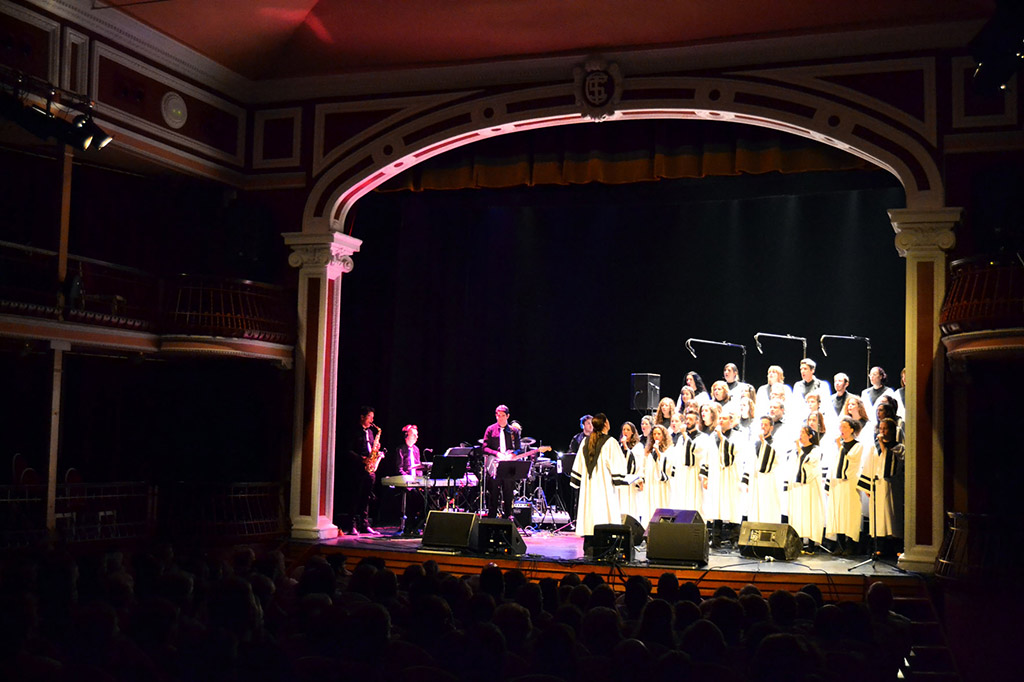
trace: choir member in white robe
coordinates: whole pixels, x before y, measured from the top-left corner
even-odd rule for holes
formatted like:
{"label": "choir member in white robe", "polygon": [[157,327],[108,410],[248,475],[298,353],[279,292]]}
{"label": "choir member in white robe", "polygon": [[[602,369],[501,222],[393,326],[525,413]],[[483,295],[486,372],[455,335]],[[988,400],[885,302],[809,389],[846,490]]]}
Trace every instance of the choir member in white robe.
{"label": "choir member in white robe", "polygon": [[884,385],[887,376],[883,368],[877,366],[871,368],[868,376],[869,386],[861,392],[860,398],[864,403],[865,409],[870,413],[874,412],[878,399],[885,395],[890,395],[897,400],[897,395],[895,390]]}
{"label": "choir member in white robe", "polygon": [[672,441],[667,429],[659,424],[652,427],[651,437],[645,449],[643,464],[644,481],[641,496],[646,497],[646,504],[638,501],[638,506],[645,506],[647,511],[647,517],[641,521],[646,524],[655,511],[660,508],[669,508],[670,492],[669,482],[665,473],[665,459],[672,446]]}
{"label": "choir member in white robe", "polygon": [[731,526],[742,521],[740,478],[740,463],[745,457],[746,442],[737,434],[733,433],[734,411],[724,410],[719,418],[719,427],[712,436],[711,446],[700,471],[704,479],[704,502],[705,520],[712,522],[712,546],[718,546],[723,538],[730,541],[736,529]]}
{"label": "choir member in white robe", "polygon": [[830,400],[823,400],[819,394],[815,393],[810,393],[805,398],[806,409],[805,418],[814,412],[818,412],[823,416],[825,425],[829,432],[837,434],[839,418],[830,407]]}
{"label": "choir member in white robe", "polygon": [[859,488],[869,497],[868,507],[869,533],[875,540],[875,550],[887,555],[895,553],[894,538],[902,536],[902,529],[897,528],[894,501],[894,483],[903,467],[905,454],[903,445],[896,442],[896,424],[894,420],[887,418],[881,422],[879,436],[876,446],[871,448],[864,461],[858,484]]}
{"label": "choir member in white robe", "polygon": [[739,396],[749,388],[753,388],[748,383],[744,382],[740,379],[738,366],[734,363],[727,363],[723,369],[723,379],[727,386],[727,390],[734,401],[739,399]]}
{"label": "choir member in white robe", "polygon": [[782,392],[781,398],[784,402],[788,402],[792,396],[792,388],[785,384],[784,373],[782,367],[778,365],[772,365],[768,368],[767,375],[767,382],[758,388],[756,394],[757,416],[759,417],[767,413],[769,403],[772,398],[771,393],[772,388],[778,386]]}
{"label": "choir member in white robe", "polygon": [[695,390],[685,385],[681,388],[676,407],[679,413],[685,412],[686,407],[692,404],[696,405],[697,403]]}
{"label": "choir member in white robe", "polygon": [[667,430],[670,426],[671,418],[676,412],[676,408],[675,401],[669,397],[663,397],[659,403],[653,419],[653,424],[662,424]]}
{"label": "choir member in white robe", "polygon": [[639,490],[642,486],[641,480],[643,475],[640,469],[644,456],[644,446],[640,443],[635,425],[627,420],[622,426],[620,432],[620,444],[624,457],[624,469],[627,480],[633,477],[639,477],[637,482],[624,485],[618,487],[620,512],[631,516],[638,520],[642,517],[638,503]]}
{"label": "choir member in white robe", "polygon": [[675,413],[670,422],[670,435],[673,446],[680,441],[684,434],[684,416],[680,413]]}
{"label": "choir member in white robe", "polygon": [[834,429],[829,427],[823,415],[819,412],[812,412],[807,417],[805,423],[813,429],[817,437],[818,446],[821,452],[821,468],[823,480],[827,481],[831,472],[835,470],[838,460],[838,449],[834,438],[828,438],[828,434],[838,433],[838,422]]}
{"label": "choir member in white robe", "polygon": [[793,460],[788,466],[788,522],[801,537],[809,541],[809,549],[813,549],[814,544],[821,542],[825,524],[825,494],[820,469],[821,452],[817,445],[817,435],[806,425],[800,428],[798,439],[799,446],[793,455]]}
{"label": "choir member in white robe", "polygon": [[747,461],[747,468],[741,480],[742,484],[748,486],[749,491],[747,517],[749,521],[767,523],[780,523],[782,514],[781,499],[781,484],[777,473],[784,466],[773,444],[771,418],[766,415],[759,419],[760,431],[758,439],[754,441],[753,449]]}
{"label": "choir member in white robe", "polygon": [[618,442],[608,435],[609,429],[608,419],[602,412],[592,418],[594,432],[581,443],[570,477],[570,486],[580,489],[575,532],[580,536],[593,536],[595,525],[622,523],[617,487],[625,484],[624,459]]}
{"label": "choir member in white robe", "polygon": [[826,516],[826,534],[830,537],[835,534],[838,549],[837,554],[841,556],[849,556],[855,553],[860,536],[862,520],[862,505],[857,486],[865,448],[863,444],[856,439],[858,429],[854,419],[844,418],[839,425],[840,436],[837,440],[838,456],[836,467],[828,474],[828,502]]}
{"label": "choir member in white robe", "polygon": [[653,424],[653,418],[649,415],[644,415],[641,420],[640,427],[641,431],[640,438],[640,443],[645,446],[650,436],[651,429]]}
{"label": "choir member in white robe", "polygon": [[805,358],[800,362],[800,366],[801,381],[796,382],[793,387],[793,394],[796,399],[802,401],[807,393],[814,392],[821,394],[823,398],[832,395],[831,386],[827,380],[820,379],[815,376],[816,367],[816,363],[813,359]]}
{"label": "choir member in white robe", "polygon": [[668,507],[677,509],[702,511],[703,491],[700,471],[706,456],[709,438],[695,429],[698,416],[695,410],[691,409],[684,414],[686,433],[667,454],[665,458],[665,473],[669,480],[670,493]]}
{"label": "choir member in white robe", "polygon": [[756,400],[753,388],[748,386],[747,390],[740,395],[739,399],[738,420],[734,428],[739,432],[743,433],[746,440],[752,443],[757,440],[760,434],[760,429],[759,420],[756,415]]}
{"label": "choir member in white robe", "polygon": [[701,376],[696,371],[691,371],[686,374],[685,384],[693,390],[695,399],[701,404],[710,400],[709,394]]}
{"label": "choir member in white robe", "polygon": [[867,444],[871,444],[874,429],[873,416],[866,411],[863,401],[858,396],[852,396],[847,400],[846,407],[846,413],[844,416],[852,418],[858,424],[857,439]]}
{"label": "choir member in white robe", "polygon": [[834,394],[827,401],[830,405],[834,414],[838,417],[845,416],[845,404],[847,400],[852,394],[847,391],[849,384],[849,378],[846,373],[840,372],[834,375],[833,382],[835,390]]}

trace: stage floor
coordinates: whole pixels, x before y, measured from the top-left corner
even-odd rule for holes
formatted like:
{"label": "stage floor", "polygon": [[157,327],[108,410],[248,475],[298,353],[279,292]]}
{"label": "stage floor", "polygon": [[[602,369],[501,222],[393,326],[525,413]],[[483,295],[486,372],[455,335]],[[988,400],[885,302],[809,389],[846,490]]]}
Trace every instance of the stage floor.
{"label": "stage floor", "polygon": [[[861,577],[891,577],[908,575],[905,571],[886,561],[867,561],[868,556],[838,557],[821,550],[813,554],[803,554],[792,560],[759,559],[742,556],[737,548],[710,549],[707,566],[653,562],[648,562],[645,547],[636,548],[634,561],[619,565],[623,568],[716,571],[732,571],[744,573],[759,573],[851,575]],[[501,556],[502,559],[527,562],[563,563],[578,570],[580,563],[606,567],[608,562],[598,562],[584,555],[582,538],[569,531],[555,532],[543,530],[522,535],[527,547],[526,554],[519,556]],[[380,528],[381,536],[346,535],[319,543],[322,547],[356,550],[358,555],[370,555],[374,552],[420,554],[420,562],[441,555],[481,556],[474,554],[424,548],[420,538],[393,537],[394,528]]]}

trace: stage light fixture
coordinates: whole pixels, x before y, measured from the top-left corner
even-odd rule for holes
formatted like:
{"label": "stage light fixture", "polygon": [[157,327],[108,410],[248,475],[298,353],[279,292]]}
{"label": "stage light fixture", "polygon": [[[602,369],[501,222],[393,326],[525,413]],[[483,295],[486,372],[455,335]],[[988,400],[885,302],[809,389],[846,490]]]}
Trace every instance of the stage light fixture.
{"label": "stage light fixture", "polygon": [[[76,93],[63,91],[44,81],[0,65],[0,118],[10,120],[35,136],[45,141],[53,139],[79,150],[102,149],[112,141],[112,137],[98,126],[92,118],[93,102]],[[32,104],[45,99],[45,104]]]}
{"label": "stage light fixture", "polygon": [[1024,62],[1024,6],[1015,1],[1002,1],[997,3],[996,11],[990,20],[971,41],[968,46],[969,51],[976,64],[973,79],[974,89],[981,94],[997,94],[1007,89],[1007,84],[1017,73]]}
{"label": "stage light fixture", "polygon": [[113,138],[99,127],[92,118],[91,114],[81,114],[73,120],[74,125],[80,128],[87,133],[94,144],[93,148],[98,149],[102,149],[110,143]]}

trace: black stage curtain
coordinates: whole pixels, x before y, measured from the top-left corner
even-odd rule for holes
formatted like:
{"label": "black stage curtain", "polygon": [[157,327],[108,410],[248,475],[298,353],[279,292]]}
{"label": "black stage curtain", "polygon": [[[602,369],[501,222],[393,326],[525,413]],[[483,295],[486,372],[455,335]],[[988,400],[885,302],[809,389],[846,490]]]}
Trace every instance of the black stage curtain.
{"label": "black stage curtain", "polygon": [[724,362],[743,363],[740,351],[698,345],[695,359],[683,347],[688,336],[747,344],[746,380],[762,385],[768,364],[782,364],[789,384],[799,379],[800,343],[765,340],[765,355],[758,355],[752,336],[760,332],[806,336],[823,378],[845,370],[858,393],[866,384],[865,347],[855,342],[832,342],[824,358],[817,341],[823,333],[870,336],[873,363],[886,367],[895,383],[903,365],[905,264],[896,251],[886,210],[905,206],[904,192],[892,176],[876,170],[669,180],[642,184],[378,193],[359,201],[352,231],[364,244],[342,286],[338,406],[339,451],[343,449],[361,404],[374,405],[387,448],[398,449],[403,424],[418,423],[423,447],[439,450],[481,437],[498,403],[506,403],[531,436],[564,450],[582,414],[606,411],[615,426],[641,416],[630,410],[631,372],[660,373],[663,395],[675,397],[687,370],[698,370],[709,384],[720,376]]}

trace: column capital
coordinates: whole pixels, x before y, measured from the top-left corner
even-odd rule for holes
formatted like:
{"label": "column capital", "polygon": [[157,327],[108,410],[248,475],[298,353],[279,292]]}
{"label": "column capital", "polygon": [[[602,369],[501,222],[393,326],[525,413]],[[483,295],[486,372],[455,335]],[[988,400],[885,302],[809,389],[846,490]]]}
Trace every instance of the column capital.
{"label": "column capital", "polygon": [[963,208],[945,207],[934,209],[892,209],[888,211],[893,228],[896,234],[895,245],[900,255],[904,257],[912,255],[936,257],[954,247],[956,240],[953,229],[962,219]]}
{"label": "column capital", "polygon": [[336,232],[314,234],[299,232],[292,232],[283,234],[286,243],[293,250],[288,259],[291,267],[325,270],[328,278],[334,279],[342,274],[351,272],[354,267],[353,254],[359,251],[361,240]]}

